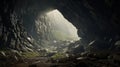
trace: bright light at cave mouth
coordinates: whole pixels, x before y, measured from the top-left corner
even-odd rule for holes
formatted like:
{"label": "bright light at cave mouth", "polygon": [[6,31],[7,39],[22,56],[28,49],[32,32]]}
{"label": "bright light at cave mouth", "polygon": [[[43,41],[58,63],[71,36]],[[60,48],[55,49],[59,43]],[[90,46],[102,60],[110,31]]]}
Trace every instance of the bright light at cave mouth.
{"label": "bright light at cave mouth", "polygon": [[[50,23],[52,23],[52,27],[57,28],[58,32],[59,31],[58,39],[60,39],[59,36],[62,36],[62,34],[64,38],[61,39],[62,41],[62,39],[65,40],[71,40],[75,41],[80,39],[80,37],[78,37],[77,31],[76,27],[72,24],[70,23],[72,22],[70,22],[66,19],[64,17],[57,9],[52,11],[51,11],[47,13],[46,14],[46,15],[49,19]],[[54,32],[55,32],[55,29],[51,30]],[[56,36],[57,38],[57,34],[53,34]]]}
{"label": "bright light at cave mouth", "polygon": [[40,42],[41,46],[42,44],[44,48],[48,51],[58,51],[62,52],[67,50],[68,48],[66,47],[70,45],[69,44],[79,40],[80,38],[77,33],[77,30],[75,26],[70,22],[66,19],[64,17],[57,9],[55,10],[54,10],[44,13],[40,14],[35,21],[36,25],[36,29],[38,34],[41,36],[39,40],[42,40],[37,42]]}
{"label": "bright light at cave mouth", "polygon": [[53,40],[62,41],[76,41],[80,39],[80,37],[78,37],[77,30],[75,26],[72,26],[74,25],[70,23],[72,22],[70,22],[66,19],[64,17],[57,9],[55,10],[53,10],[39,15],[36,21],[36,27],[39,27],[37,29],[38,33],[41,35],[41,33],[38,32],[41,32],[43,31],[44,32],[42,36],[43,36],[43,39],[49,39],[49,41],[55,41]]}

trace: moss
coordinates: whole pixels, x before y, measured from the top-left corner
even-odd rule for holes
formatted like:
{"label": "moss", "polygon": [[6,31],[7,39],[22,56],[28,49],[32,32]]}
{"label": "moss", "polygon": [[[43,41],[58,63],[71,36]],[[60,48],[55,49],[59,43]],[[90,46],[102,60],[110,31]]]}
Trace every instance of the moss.
{"label": "moss", "polygon": [[9,50],[0,50],[0,58],[2,58],[6,57],[7,58],[17,56],[17,57],[26,58],[30,58],[38,56],[40,56],[40,55],[37,51],[31,52],[26,52],[28,51],[24,52],[21,52]]}
{"label": "moss", "polygon": [[56,60],[57,59],[61,59],[66,57],[66,54],[64,53],[57,53],[51,57],[52,59]]}
{"label": "moss", "polygon": [[37,52],[23,52],[22,55],[22,57],[27,58],[31,58],[36,57],[41,55]]}

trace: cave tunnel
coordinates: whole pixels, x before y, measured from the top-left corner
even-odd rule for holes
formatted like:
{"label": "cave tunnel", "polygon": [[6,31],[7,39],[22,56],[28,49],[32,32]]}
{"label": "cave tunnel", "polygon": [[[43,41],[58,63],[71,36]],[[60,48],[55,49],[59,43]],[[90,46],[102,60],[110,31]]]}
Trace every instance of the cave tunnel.
{"label": "cave tunnel", "polygon": [[[120,29],[120,9],[119,11],[120,1],[118,0],[66,0],[10,0],[2,0],[0,3],[0,67],[7,67],[12,64],[14,64],[10,67],[20,67],[20,65],[22,65],[26,67],[44,67],[44,65],[48,65],[47,67],[55,66],[56,67],[62,66],[69,67],[103,67],[101,66],[110,67],[119,67],[120,57]],[[116,62],[111,62],[110,60],[114,61]],[[64,64],[59,64],[59,63],[63,63]],[[13,61],[13,63],[10,62]],[[53,64],[56,63],[56,65]],[[17,64],[15,63],[18,62]],[[94,63],[89,63],[92,62]],[[100,63],[103,62],[105,63]]]}

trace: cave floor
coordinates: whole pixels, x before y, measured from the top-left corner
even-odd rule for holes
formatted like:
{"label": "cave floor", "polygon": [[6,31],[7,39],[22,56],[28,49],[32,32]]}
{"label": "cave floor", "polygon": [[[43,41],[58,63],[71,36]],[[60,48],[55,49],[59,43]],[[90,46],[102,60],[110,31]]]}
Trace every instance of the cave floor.
{"label": "cave floor", "polygon": [[55,60],[51,59],[48,57],[37,57],[33,58],[23,59],[25,61],[20,62],[19,60],[19,62],[15,62],[15,63],[10,62],[6,64],[6,63],[1,65],[0,67],[120,67],[120,52],[112,52],[112,54],[110,54],[103,52],[105,53],[100,54],[102,53],[86,53],[73,56],[72,56],[65,58]]}

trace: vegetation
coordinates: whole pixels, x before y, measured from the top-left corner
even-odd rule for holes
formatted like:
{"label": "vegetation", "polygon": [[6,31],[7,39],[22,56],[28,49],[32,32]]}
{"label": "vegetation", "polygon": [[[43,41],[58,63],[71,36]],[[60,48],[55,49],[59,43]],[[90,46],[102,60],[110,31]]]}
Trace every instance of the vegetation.
{"label": "vegetation", "polygon": [[36,57],[41,55],[37,52],[23,52],[22,55],[23,58],[31,58]]}
{"label": "vegetation", "polygon": [[51,57],[52,59],[56,60],[57,59],[61,59],[66,57],[66,54],[64,53],[57,53]]}

